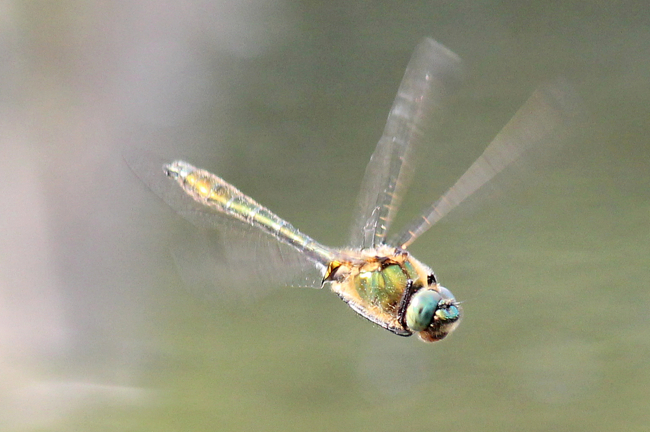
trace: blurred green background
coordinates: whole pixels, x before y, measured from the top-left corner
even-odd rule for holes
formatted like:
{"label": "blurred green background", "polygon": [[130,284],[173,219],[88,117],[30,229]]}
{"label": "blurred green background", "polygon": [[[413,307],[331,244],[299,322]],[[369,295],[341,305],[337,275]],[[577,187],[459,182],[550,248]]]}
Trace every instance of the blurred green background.
{"label": "blurred green background", "polygon": [[[402,430],[419,429],[473,431],[613,430],[646,431],[650,422],[650,270],[650,14],[644,2],[286,2],[269,0],[160,2],[1,1],[0,5],[0,155],[3,165],[0,192],[0,424],[3,431],[129,430],[184,431]],[[567,147],[525,178],[510,178],[518,187],[451,214],[410,248],[463,303],[466,318],[449,340],[433,345],[395,336],[362,320],[327,290],[262,287],[265,295],[250,301],[208,301],[182,281],[170,252],[197,239],[197,231],[162,203],[129,171],[120,154],[135,145],[167,158],[182,158],[219,174],[325,245],[345,245],[357,190],[413,48],[424,35],[434,38],[461,56],[468,76],[436,142],[422,149],[421,163],[399,221],[405,221],[452,184],[539,84],[561,74],[573,82],[588,112],[588,122]]]}

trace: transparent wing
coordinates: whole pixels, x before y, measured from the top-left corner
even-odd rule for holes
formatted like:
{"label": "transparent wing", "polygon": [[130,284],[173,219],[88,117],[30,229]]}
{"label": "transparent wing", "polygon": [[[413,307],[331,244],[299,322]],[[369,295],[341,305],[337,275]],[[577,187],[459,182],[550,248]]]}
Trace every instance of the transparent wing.
{"label": "transparent wing", "polygon": [[299,251],[254,227],[229,217],[208,207],[203,206],[192,199],[182,190],[176,182],[165,175],[162,166],[168,162],[140,149],[129,149],[124,152],[125,160],[134,173],[157,195],[179,214],[202,230],[193,229],[194,233],[176,241],[172,249],[173,254],[183,278],[194,287],[211,285],[221,290],[248,287],[266,288],[281,285],[320,288],[325,267],[320,263],[312,261]]}
{"label": "transparent wing", "polygon": [[417,47],[408,65],[386,123],[385,129],[367,166],[358,200],[358,207],[351,233],[351,246],[356,247],[373,247],[384,242],[386,235],[410,180],[412,169],[413,150],[423,131],[439,111],[444,101],[458,85],[461,75],[459,58],[445,47],[431,39],[425,38]]}
{"label": "transparent wing", "polygon": [[189,226],[181,232],[183,237],[175,242],[171,252],[180,275],[186,287],[201,297],[221,301],[244,301],[258,298],[280,287],[298,287],[321,288],[323,275],[320,269],[288,246],[261,232],[233,229],[208,230]]}
{"label": "transparent wing", "polygon": [[493,140],[483,153],[444,195],[435,202],[397,236],[392,244],[406,248],[428,229],[503,170],[526,154],[538,154],[537,150],[562,140],[563,135],[569,130],[568,126],[582,114],[577,96],[566,82],[560,80],[551,84],[538,88]]}

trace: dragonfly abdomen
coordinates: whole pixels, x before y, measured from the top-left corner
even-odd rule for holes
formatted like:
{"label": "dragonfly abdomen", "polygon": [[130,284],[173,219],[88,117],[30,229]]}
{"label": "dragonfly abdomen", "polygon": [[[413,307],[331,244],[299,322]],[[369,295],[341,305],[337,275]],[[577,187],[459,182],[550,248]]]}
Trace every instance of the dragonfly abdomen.
{"label": "dragonfly abdomen", "polygon": [[326,265],[331,261],[333,254],[331,250],[310,238],[289,223],[255,201],[221,178],[207,171],[199,169],[184,161],[175,161],[170,164],[164,166],[165,173],[176,180],[189,196],[200,203],[247,224],[256,227],[279,240],[294,247],[305,254],[314,261]]}

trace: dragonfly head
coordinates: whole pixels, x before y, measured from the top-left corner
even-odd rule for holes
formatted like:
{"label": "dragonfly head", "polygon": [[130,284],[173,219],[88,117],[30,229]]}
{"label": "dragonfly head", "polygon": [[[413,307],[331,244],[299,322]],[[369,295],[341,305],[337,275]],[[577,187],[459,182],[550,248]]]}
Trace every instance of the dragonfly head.
{"label": "dragonfly head", "polygon": [[456,328],[460,320],[461,314],[461,310],[460,306],[450,291],[436,283],[427,288],[422,288],[414,294],[406,310],[406,323],[409,329],[418,333],[419,338],[426,342],[433,342],[438,341],[444,338]]}

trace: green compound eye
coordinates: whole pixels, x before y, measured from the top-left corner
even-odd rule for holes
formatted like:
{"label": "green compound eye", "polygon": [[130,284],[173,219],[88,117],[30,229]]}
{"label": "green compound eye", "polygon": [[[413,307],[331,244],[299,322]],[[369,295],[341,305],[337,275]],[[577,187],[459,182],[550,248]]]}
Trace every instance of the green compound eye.
{"label": "green compound eye", "polygon": [[439,305],[440,307],[436,310],[435,315],[437,317],[443,322],[453,322],[459,319],[460,315],[460,312],[457,306],[448,303],[444,305]]}
{"label": "green compound eye", "polygon": [[438,303],[444,298],[437,292],[430,289],[422,289],[413,296],[406,312],[406,323],[410,330],[415,331],[421,331],[427,328],[431,323],[438,307]]}

